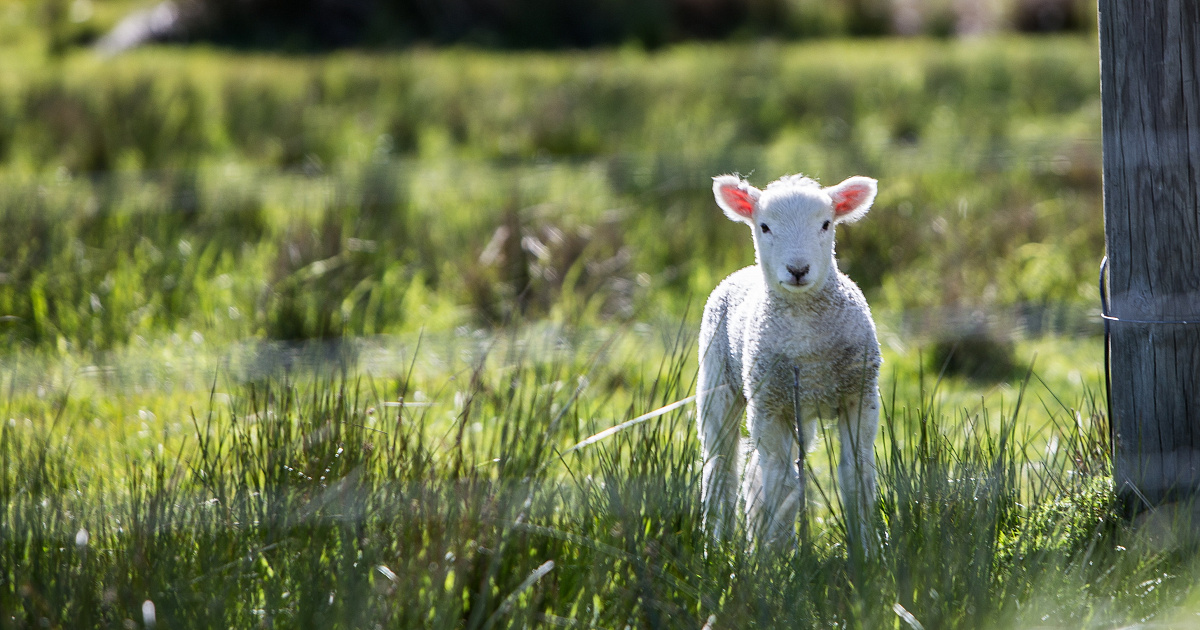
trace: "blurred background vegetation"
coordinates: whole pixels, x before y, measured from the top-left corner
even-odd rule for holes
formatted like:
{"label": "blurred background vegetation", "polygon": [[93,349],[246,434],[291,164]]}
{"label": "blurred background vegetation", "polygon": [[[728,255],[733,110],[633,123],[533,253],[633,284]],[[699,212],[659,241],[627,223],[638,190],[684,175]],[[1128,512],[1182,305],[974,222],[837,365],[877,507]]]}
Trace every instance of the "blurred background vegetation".
{"label": "blurred background vegetation", "polygon": [[[332,55],[249,53],[213,45],[133,50],[115,58],[96,54],[89,46],[144,3],[77,0],[36,4],[10,1],[0,8],[5,63],[0,64],[0,309],[0,331],[9,346],[86,352],[120,347],[134,339],[198,332],[216,342],[255,337],[289,340],[481,327],[546,316],[562,322],[675,319],[694,309],[722,276],[752,261],[751,241],[712,207],[708,181],[714,173],[741,172],[759,184],[799,170],[830,184],[857,173],[879,178],[882,192],[869,219],[839,232],[840,262],[894,330],[984,333],[996,328],[1077,329],[1098,298],[1093,279],[1101,248],[1098,62],[1090,15],[1075,3],[740,2],[554,3],[556,10],[532,11],[532,3],[327,2],[328,7],[395,15],[366,21],[399,38],[377,39],[367,29],[349,39],[362,45]],[[192,39],[303,51],[328,44],[299,24],[282,21],[282,4],[213,1],[179,6],[180,14],[208,16]],[[986,5],[990,28],[1076,28],[1076,35],[788,41],[799,37],[903,31],[905,11],[918,11],[924,33],[940,19],[963,31]],[[598,50],[491,52],[478,48],[371,50],[372,46],[416,42],[488,43],[506,48],[632,43]],[[564,28],[511,23],[508,14],[567,21],[606,11],[614,30],[584,36]],[[721,36],[743,41],[647,48],[684,39]],[[634,32],[648,19],[661,33],[652,41]],[[566,39],[537,41],[522,28]],[[854,26],[878,13],[879,29]]]}

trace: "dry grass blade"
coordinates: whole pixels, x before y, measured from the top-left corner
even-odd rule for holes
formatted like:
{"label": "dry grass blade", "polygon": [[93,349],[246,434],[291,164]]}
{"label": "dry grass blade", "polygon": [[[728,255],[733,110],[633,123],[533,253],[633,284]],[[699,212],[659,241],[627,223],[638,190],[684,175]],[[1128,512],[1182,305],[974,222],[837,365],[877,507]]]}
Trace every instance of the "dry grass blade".
{"label": "dry grass blade", "polygon": [[674,402],[595,434],[563,451],[564,455],[594,444],[619,432],[647,421],[664,415],[679,408],[687,405],[695,401],[697,396],[693,395]]}

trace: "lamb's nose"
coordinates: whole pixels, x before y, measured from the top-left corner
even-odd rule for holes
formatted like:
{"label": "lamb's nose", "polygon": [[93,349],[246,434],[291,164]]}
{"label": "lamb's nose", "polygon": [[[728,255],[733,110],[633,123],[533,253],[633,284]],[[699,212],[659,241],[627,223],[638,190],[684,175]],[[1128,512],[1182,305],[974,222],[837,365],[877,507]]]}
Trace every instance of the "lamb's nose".
{"label": "lamb's nose", "polygon": [[792,265],[787,265],[786,267],[794,279],[796,284],[803,284],[807,274],[810,269],[810,265],[806,265],[801,268],[798,268]]}

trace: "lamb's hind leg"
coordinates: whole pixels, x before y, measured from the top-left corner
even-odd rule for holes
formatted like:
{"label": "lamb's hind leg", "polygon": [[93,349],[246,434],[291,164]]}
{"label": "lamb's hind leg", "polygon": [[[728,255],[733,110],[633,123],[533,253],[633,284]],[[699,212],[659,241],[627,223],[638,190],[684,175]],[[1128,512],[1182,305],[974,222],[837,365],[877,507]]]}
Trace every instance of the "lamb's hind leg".
{"label": "lamb's hind leg", "polygon": [[869,551],[873,545],[872,526],[876,496],[876,470],[874,452],[874,443],[878,428],[880,408],[878,393],[873,382],[868,389],[858,396],[851,396],[843,403],[839,417],[840,459],[838,472],[849,535],[855,538]]}
{"label": "lamb's hind leg", "polygon": [[698,408],[697,422],[703,457],[702,494],[704,525],[714,538],[720,540],[728,530],[736,510],[738,483],[738,456],[742,409],[740,392],[731,386],[725,377],[725,368],[719,352],[706,352],[702,357],[697,386]]}

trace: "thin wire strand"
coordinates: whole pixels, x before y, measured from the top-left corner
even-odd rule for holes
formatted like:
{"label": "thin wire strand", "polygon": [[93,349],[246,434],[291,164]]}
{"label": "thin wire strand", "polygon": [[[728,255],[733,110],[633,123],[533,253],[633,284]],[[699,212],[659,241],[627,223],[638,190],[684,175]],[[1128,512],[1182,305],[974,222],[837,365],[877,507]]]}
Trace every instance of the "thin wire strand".
{"label": "thin wire strand", "polygon": [[1179,320],[1149,320],[1121,318],[1110,315],[1108,308],[1109,304],[1105,280],[1108,264],[1108,257],[1104,256],[1101,263],[1099,284],[1101,300],[1101,317],[1105,321],[1106,337],[1108,333],[1108,322],[1160,325],[1200,325],[1200,317],[1191,316],[1187,319]]}
{"label": "thin wire strand", "polygon": [[1109,444],[1111,456],[1115,457],[1117,430],[1113,417],[1111,362],[1111,323],[1150,325],[1195,325],[1200,324],[1200,317],[1191,317],[1181,320],[1148,320],[1121,318],[1116,317],[1109,314],[1109,302],[1106,279],[1108,274],[1108,257],[1104,256],[1100,265],[1099,282],[1099,288],[1101,304],[1101,316],[1104,326],[1104,371],[1106,402],[1110,436]]}

